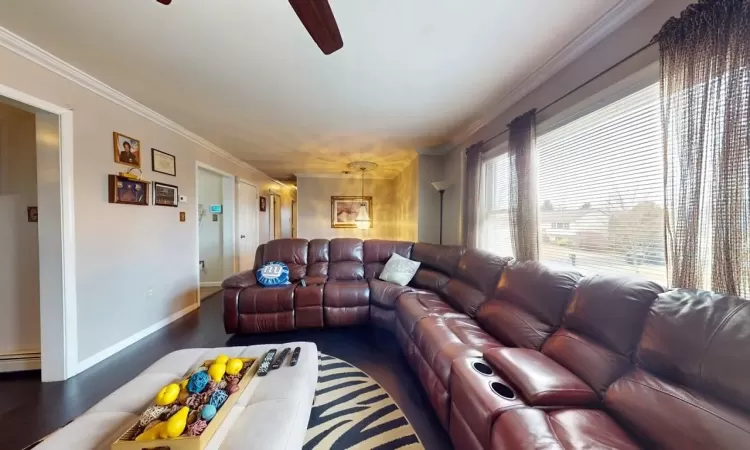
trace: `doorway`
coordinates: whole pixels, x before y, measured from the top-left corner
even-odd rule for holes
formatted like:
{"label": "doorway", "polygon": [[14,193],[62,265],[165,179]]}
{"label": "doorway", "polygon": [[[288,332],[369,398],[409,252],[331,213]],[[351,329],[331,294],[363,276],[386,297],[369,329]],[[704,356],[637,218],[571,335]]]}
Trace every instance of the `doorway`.
{"label": "doorway", "polygon": [[269,195],[269,240],[280,239],[281,237],[281,230],[282,226],[281,219],[281,198],[278,194],[271,192]]}
{"label": "doorway", "polygon": [[234,250],[233,246],[234,220],[234,177],[230,174],[198,162],[196,174],[196,193],[198,233],[198,263],[200,287],[199,299],[203,300],[220,290],[222,281],[234,272]]}
{"label": "doorway", "polygon": [[256,250],[259,244],[259,196],[257,187],[243,180],[238,180],[237,187],[237,271],[241,272],[253,269]]}
{"label": "doorway", "polygon": [[[2,298],[3,302],[18,300],[18,287],[21,282],[22,304],[3,304],[13,311],[0,311],[0,317],[10,316],[16,323],[12,328],[0,323],[2,339],[16,347],[11,358],[2,358],[13,369],[41,368],[41,381],[61,381],[78,373],[78,360],[73,191],[73,112],[4,85],[0,85],[0,102],[26,113],[23,124],[14,123],[3,128],[4,142],[0,161],[2,165],[3,213],[3,234],[11,233],[14,242],[5,242],[2,251],[4,270]],[[17,131],[23,131],[21,139],[15,135]],[[9,354],[7,344],[3,352]]]}

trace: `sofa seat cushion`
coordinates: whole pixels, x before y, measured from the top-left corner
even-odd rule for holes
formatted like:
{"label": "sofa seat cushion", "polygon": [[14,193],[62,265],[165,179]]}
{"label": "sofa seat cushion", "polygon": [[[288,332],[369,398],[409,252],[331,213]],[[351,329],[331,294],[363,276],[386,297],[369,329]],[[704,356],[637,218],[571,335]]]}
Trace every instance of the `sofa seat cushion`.
{"label": "sofa seat cushion", "polygon": [[276,313],[294,310],[294,293],[298,283],[291,284],[278,286],[266,287],[255,285],[242,290],[239,295],[237,305],[239,314]]}
{"label": "sofa seat cushion", "polygon": [[435,293],[426,291],[415,291],[413,292],[408,292],[399,296],[396,302],[396,309],[398,318],[406,331],[407,335],[411,336],[415,326],[421,320],[426,317],[434,316],[445,317],[455,317],[470,318],[466,315],[457,311],[449,304],[443,300]]}
{"label": "sofa seat cushion", "polygon": [[597,406],[600,402],[598,396],[589,386],[568,370],[542,353],[535,350],[519,348],[496,348],[484,353],[484,357],[506,381],[519,392],[528,405],[546,407]]}
{"label": "sofa seat cushion", "polygon": [[323,303],[325,307],[344,307],[369,306],[370,288],[367,280],[361,280],[357,280],[341,281],[343,280],[330,281],[324,285],[324,292]]}
{"label": "sofa seat cushion", "polygon": [[635,369],[619,379],[608,389],[603,404],[612,415],[629,428],[636,431],[655,448],[693,449],[724,449],[747,448],[750,441],[750,417],[747,412],[715,398],[665,380],[641,369]]}
{"label": "sofa seat cushion", "polygon": [[481,357],[484,352],[501,345],[497,340],[482,330],[476,322],[467,317],[458,317],[448,318],[431,316],[425,318],[417,323],[413,333],[412,339],[421,354],[443,384],[446,390],[449,386],[449,379],[453,360],[459,357]]}
{"label": "sofa seat cushion", "polygon": [[499,416],[493,427],[491,441],[491,448],[497,450],[532,450],[611,449],[625,450],[641,448],[614,420],[601,410],[577,409],[567,409],[548,412],[540,409],[523,408],[509,411]]}
{"label": "sofa seat cushion", "polygon": [[401,294],[414,291],[413,288],[402,286],[377,279],[369,279],[370,295],[370,302],[373,304],[385,309],[391,310],[395,309],[396,301]]}

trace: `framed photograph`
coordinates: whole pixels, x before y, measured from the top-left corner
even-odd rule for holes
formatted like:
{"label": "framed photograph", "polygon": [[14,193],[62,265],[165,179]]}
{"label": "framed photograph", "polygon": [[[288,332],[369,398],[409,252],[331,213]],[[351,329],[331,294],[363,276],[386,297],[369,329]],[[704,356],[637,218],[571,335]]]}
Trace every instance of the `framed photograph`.
{"label": "framed photograph", "polygon": [[164,206],[177,207],[179,202],[178,187],[173,185],[166,184],[158,182],[154,182],[154,204],[158,206]]}
{"label": "framed photograph", "polygon": [[261,212],[265,212],[267,208],[267,203],[266,197],[260,196],[259,199],[259,204],[260,210]]}
{"label": "framed photograph", "polygon": [[149,204],[149,189],[150,183],[142,180],[136,180],[116,175],[109,175],[109,203],[117,203],[137,205],[142,205],[144,206]]}
{"label": "framed photograph", "polygon": [[140,141],[113,131],[114,160],[118,163],[138,168],[141,168],[141,160]]}
{"label": "framed photograph", "polygon": [[175,156],[159,150],[153,148],[151,149],[152,157],[152,171],[169,175],[176,176],[176,160]]}
{"label": "framed photograph", "polygon": [[355,196],[331,196],[331,228],[356,228],[355,220],[359,211],[360,206],[364,203],[367,208],[368,214],[370,218],[370,229],[373,225],[372,196],[363,197]]}

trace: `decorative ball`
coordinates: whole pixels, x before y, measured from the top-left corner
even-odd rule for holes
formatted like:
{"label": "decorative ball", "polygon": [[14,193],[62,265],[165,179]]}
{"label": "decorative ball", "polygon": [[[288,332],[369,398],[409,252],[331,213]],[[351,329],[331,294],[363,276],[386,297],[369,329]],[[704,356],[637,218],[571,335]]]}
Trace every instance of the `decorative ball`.
{"label": "decorative ball", "polygon": [[142,414],[139,420],[139,425],[142,427],[146,427],[150,424],[156,420],[166,412],[170,409],[164,406],[154,405],[145,410]]}
{"label": "decorative ball", "polygon": [[228,386],[226,389],[229,395],[233,394],[239,391],[239,385],[237,384],[230,384],[232,385],[228,385]]}
{"label": "decorative ball", "polygon": [[198,420],[193,423],[187,426],[187,436],[198,436],[204,431],[207,426],[207,422],[203,420]]}
{"label": "decorative ball", "polygon": [[212,394],[209,400],[209,405],[212,405],[219,409],[227,399],[228,395],[226,391],[218,390]]}
{"label": "decorative ball", "polygon": [[204,405],[201,410],[201,418],[207,421],[209,421],[215,416],[217,412],[217,408],[213,405],[211,404],[207,404],[209,405]]}
{"label": "decorative ball", "polygon": [[209,375],[205,372],[196,372],[191,376],[189,381],[187,385],[187,390],[191,393],[199,393],[203,391],[207,385],[209,381]]}

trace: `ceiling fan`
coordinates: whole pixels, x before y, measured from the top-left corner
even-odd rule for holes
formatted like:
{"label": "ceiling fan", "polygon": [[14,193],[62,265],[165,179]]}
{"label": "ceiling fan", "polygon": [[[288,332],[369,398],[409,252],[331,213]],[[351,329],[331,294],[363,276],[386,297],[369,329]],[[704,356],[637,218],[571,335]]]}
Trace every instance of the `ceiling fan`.
{"label": "ceiling fan", "polygon": [[[343,41],[336,22],[329,4],[329,0],[289,0],[290,4],[307,31],[324,54],[328,55],[338,50],[343,47]],[[163,5],[170,5],[173,0],[156,0]]]}

